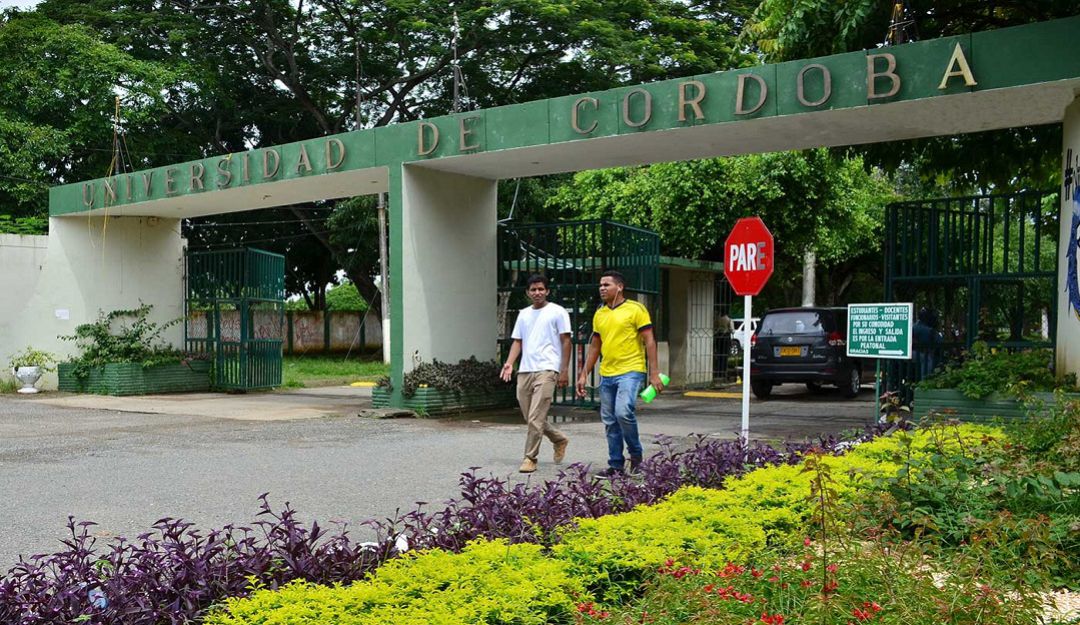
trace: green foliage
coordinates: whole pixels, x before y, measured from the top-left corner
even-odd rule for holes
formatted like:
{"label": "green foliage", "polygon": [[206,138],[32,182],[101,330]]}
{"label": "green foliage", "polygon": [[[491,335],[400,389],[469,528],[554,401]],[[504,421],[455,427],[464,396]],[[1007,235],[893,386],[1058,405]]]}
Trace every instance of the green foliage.
{"label": "green foliage", "polygon": [[1059,389],[1051,402],[1033,398],[1027,402],[1028,416],[1026,420],[1016,420],[1005,424],[1011,441],[1032,461],[1045,466],[1071,472],[1080,471],[1080,399],[1067,396]]}
{"label": "green foliage", "polygon": [[129,310],[117,310],[106,314],[101,312],[94,322],[78,325],[72,335],[60,336],[64,340],[74,341],[80,350],[80,355],[71,361],[75,365],[73,372],[76,377],[85,379],[89,374],[90,370],[111,363],[138,363],[145,366],[181,362],[186,354],[162,343],[161,333],[181,322],[182,317],[159,325],[148,318],[153,305],[141,304],[138,308]]}
{"label": "green foliage", "polygon": [[10,361],[10,368],[15,369],[22,367],[39,367],[42,371],[51,372],[56,370],[55,364],[57,359],[56,355],[45,351],[36,349],[28,345],[25,349],[12,355]]}
{"label": "green foliage", "polygon": [[[1001,438],[1000,431],[981,425],[939,425],[912,433],[878,438],[839,457],[813,453],[802,466],[769,466],[729,480],[722,491],[687,486],[660,503],[617,515],[579,520],[579,526],[567,529],[548,555],[540,545],[477,541],[457,555],[439,550],[411,554],[384,564],[370,579],[347,586],[326,587],[297,582],[276,590],[258,589],[247,598],[232,598],[206,619],[207,625],[312,624],[331,621],[342,624],[391,623],[503,624],[592,623],[598,620],[679,624],[694,622],[738,623],[781,612],[792,622],[846,623],[874,620],[891,625],[954,623],[1033,623],[1038,604],[1033,589],[1007,586],[1008,568],[997,571],[980,564],[984,551],[959,551],[937,568],[918,542],[848,540],[846,525],[860,501],[874,500],[883,481],[909,468],[909,481],[918,470],[910,459],[927,460],[931,454],[951,455]],[[816,526],[819,542],[803,538]],[[748,567],[729,564],[730,560],[749,562]]]}
{"label": "green foliage", "polygon": [[947,365],[945,369],[918,383],[917,387],[923,389],[939,389],[956,388],[969,398],[978,399],[996,392],[1019,394],[1037,391],[1050,391],[1060,388],[1076,390],[1076,380],[1074,375],[1059,383],[1052,370],[1054,352],[1048,348],[1017,352],[1011,352],[991,350],[985,342],[979,341],[974,344],[966,359],[959,363]]}
{"label": "green foliage", "polygon": [[766,533],[761,523],[722,491],[685,486],[659,505],[639,507],[628,513],[581,520],[578,527],[568,530],[553,550],[558,557],[569,562],[574,572],[594,594],[606,601],[617,601],[632,595],[651,572],[673,557],[698,567],[718,567],[729,561],[745,558],[766,546]]}
{"label": "green foliage", "polygon": [[[0,15],[0,57],[6,61],[0,66],[0,172],[0,204],[15,217],[44,217],[47,207],[47,192],[50,184],[98,177],[114,171],[109,147],[113,145],[112,119],[119,95],[123,122],[129,132],[158,125],[165,112],[161,105],[161,94],[178,77],[156,63],[136,60],[120,46],[103,43],[97,32],[79,23],[60,24],[36,12],[11,12]],[[147,132],[148,137],[158,137],[161,133]]]}
{"label": "green foliage", "polygon": [[[893,197],[888,183],[879,172],[867,172],[861,159],[835,156],[823,149],[658,164],[646,167],[605,169],[578,173],[552,196],[548,203],[574,219],[610,219],[656,231],[660,235],[662,254],[723,261],[723,241],[736,219],[754,214],[763,218],[776,240],[784,242],[776,248],[776,271],[765,297],[800,284],[805,251],[815,251],[823,284],[830,290],[828,297],[840,298],[857,273],[880,265],[860,260],[867,254],[876,256],[881,248],[883,207]],[[774,297],[776,305],[789,305],[788,297]]]}
{"label": "green foliage", "polygon": [[1034,589],[999,587],[993,575],[973,575],[964,562],[953,560],[942,563],[936,571],[928,554],[912,543],[899,550],[868,542],[845,544],[830,560],[823,556],[822,546],[809,540],[803,548],[789,555],[764,554],[752,560],[715,569],[702,569],[673,559],[657,570],[646,583],[641,597],[627,604],[605,607],[587,603],[579,605],[582,625],[609,623],[651,623],[655,625],[681,625],[696,623],[779,625],[788,624],[852,625],[857,624],[880,625],[1035,625],[1040,622],[1040,598]]}
{"label": "green foliage", "polygon": [[38,216],[20,217],[13,217],[8,214],[0,214],[0,234],[33,235],[43,235],[48,233],[48,223],[47,218]]}
{"label": "green foliage", "polygon": [[[418,388],[429,387],[444,391],[483,391],[488,392],[507,387],[499,376],[501,367],[497,361],[478,361],[474,355],[455,364],[445,363],[436,360],[431,363],[421,363],[404,375],[403,396],[408,397],[414,396]],[[391,389],[389,377],[383,377],[378,382],[378,386]]]}
{"label": "green foliage", "polygon": [[205,619],[206,625],[244,625],[262,623],[281,625],[319,625],[330,622],[340,625],[512,625],[544,625],[548,623],[570,623],[576,602],[589,598],[579,582],[571,576],[565,563],[544,556],[540,545],[526,544],[509,545],[501,541],[476,541],[457,554],[436,550],[407,555],[382,565],[370,579],[347,586],[328,587],[296,582],[277,590],[257,590],[249,598],[228,600],[219,610]]}
{"label": "green foliage", "polygon": [[[882,519],[903,538],[929,538],[937,544],[955,551],[977,547],[986,566],[1010,570],[1017,579],[1039,586],[1049,575],[1054,584],[1080,585],[1080,564],[1072,554],[1080,553],[1080,477],[1080,472],[1051,464],[1013,440],[994,437],[967,441],[957,449],[943,428],[928,429],[940,434],[933,439],[938,447],[929,453],[907,453],[901,472],[878,479],[880,495],[869,500],[868,513],[875,519]],[[1011,429],[1022,440],[1032,440],[1020,430],[1038,428],[1043,424],[1038,420]],[[1072,435],[1080,433],[1074,413]],[[905,437],[897,438],[906,445]]]}

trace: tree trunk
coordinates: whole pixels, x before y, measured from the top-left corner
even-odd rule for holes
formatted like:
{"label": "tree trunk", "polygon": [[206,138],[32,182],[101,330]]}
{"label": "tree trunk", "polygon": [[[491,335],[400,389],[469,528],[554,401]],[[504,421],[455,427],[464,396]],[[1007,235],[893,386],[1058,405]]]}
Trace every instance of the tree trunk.
{"label": "tree trunk", "polygon": [[815,305],[816,260],[816,252],[812,249],[808,249],[804,252],[803,263],[803,278],[802,301],[802,306],[807,307],[811,307]]}

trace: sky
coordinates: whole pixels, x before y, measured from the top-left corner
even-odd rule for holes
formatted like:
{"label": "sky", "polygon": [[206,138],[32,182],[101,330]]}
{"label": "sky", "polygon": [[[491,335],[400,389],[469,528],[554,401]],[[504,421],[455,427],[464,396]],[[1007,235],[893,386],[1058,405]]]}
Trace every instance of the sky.
{"label": "sky", "polygon": [[0,0],[0,9],[12,7],[27,8],[31,8],[37,4],[41,0]]}

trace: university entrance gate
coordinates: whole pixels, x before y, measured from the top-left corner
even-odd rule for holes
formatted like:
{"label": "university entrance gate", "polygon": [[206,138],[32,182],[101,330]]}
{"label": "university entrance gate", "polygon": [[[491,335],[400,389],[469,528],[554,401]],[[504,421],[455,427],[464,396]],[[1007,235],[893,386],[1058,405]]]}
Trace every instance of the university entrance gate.
{"label": "university entrance gate", "polygon": [[[1080,161],[1080,16],[1067,19],[820,58],[748,68],[458,114],[193,161],[165,167],[57,187],[50,190],[50,243],[41,280],[51,288],[34,294],[17,318],[32,320],[23,334],[34,344],[64,350],[52,337],[70,332],[72,323],[91,319],[98,309],[129,307],[141,300],[152,302],[163,320],[183,314],[178,219],[388,191],[390,202],[390,336],[393,386],[400,390],[403,373],[416,362],[492,356],[497,325],[496,188],[500,179],[618,166],[760,152],[881,142],[1039,124],[1063,124],[1066,186],[1062,195],[1058,290],[1057,347],[1059,371],[1080,371],[1080,292],[1073,267],[1080,211],[1073,174]],[[107,215],[111,225],[106,229],[86,227]]]}

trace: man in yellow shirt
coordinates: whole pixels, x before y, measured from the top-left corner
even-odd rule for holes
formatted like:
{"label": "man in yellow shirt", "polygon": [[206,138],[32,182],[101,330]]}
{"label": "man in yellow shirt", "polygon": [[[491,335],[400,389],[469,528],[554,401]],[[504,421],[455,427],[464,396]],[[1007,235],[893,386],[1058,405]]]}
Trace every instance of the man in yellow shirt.
{"label": "man in yellow shirt", "polygon": [[621,273],[607,270],[601,277],[599,291],[603,303],[593,316],[593,335],[585,363],[577,379],[576,390],[579,397],[585,397],[586,378],[601,357],[599,390],[601,406],[601,418],[605,428],[609,454],[608,467],[602,474],[610,477],[624,472],[625,462],[623,444],[630,455],[630,472],[637,472],[642,460],[643,449],[639,437],[635,411],[637,395],[644,385],[648,374],[648,381],[659,391],[664,388],[659,376],[656,343],[648,310],[638,302],[624,297],[625,280]]}

